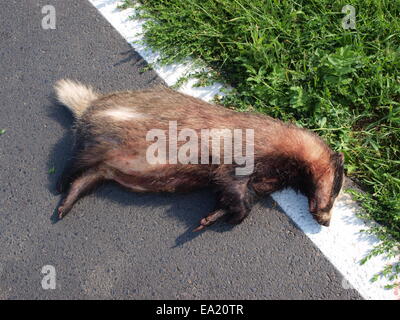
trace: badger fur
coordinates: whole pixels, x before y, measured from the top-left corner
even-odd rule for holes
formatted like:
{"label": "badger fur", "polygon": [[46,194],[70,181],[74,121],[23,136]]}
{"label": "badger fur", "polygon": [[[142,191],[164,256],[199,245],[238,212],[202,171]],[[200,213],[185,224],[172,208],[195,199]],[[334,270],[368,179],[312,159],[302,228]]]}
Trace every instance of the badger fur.
{"label": "badger fur", "polygon": [[[238,112],[200,100],[164,87],[146,90],[118,92],[107,94],[100,94],[90,87],[71,80],[59,80],[55,86],[56,95],[59,101],[71,110],[75,118],[74,132],[75,138],[73,157],[66,167],[57,184],[58,191],[66,194],[57,211],[60,219],[70,211],[76,201],[102,181],[112,180],[135,192],[165,192],[186,191],[205,186],[213,186],[217,196],[217,204],[215,210],[202,219],[199,226],[196,230],[200,230],[223,217],[233,224],[241,223],[249,214],[255,202],[261,197],[286,187],[292,187],[308,197],[310,211],[318,223],[328,227],[331,217],[331,208],[341,188],[343,180],[343,154],[333,152],[324,141],[312,132],[261,114]],[[217,157],[220,161],[207,163],[193,161],[188,163],[149,163],[145,155],[152,142],[145,138],[147,133],[154,128],[166,132],[172,120],[176,123],[178,131],[184,128],[189,128],[200,135],[202,129],[253,129],[254,166],[252,172],[240,176],[234,170],[241,166],[237,162],[226,163]],[[210,159],[216,151],[210,147],[208,151]],[[166,136],[166,144],[172,139]],[[179,141],[179,146],[185,142]]]}

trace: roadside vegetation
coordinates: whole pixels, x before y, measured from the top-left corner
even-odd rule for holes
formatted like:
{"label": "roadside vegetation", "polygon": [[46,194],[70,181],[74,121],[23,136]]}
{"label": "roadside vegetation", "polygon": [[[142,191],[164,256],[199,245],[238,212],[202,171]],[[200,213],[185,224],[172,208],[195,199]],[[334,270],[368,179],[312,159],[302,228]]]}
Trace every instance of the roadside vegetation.
{"label": "roadside vegetation", "polygon": [[[376,255],[384,254],[390,257],[399,254],[400,232],[400,0],[354,0],[350,1],[324,0],[305,1],[249,0],[140,0],[141,8],[134,18],[148,18],[144,30],[146,44],[161,53],[160,64],[183,61],[188,57],[202,61],[213,71],[190,75],[199,79],[199,86],[217,80],[232,85],[233,89],[220,102],[238,109],[258,111],[314,130],[326,139],[334,149],[345,154],[347,175],[359,184],[365,193],[350,191],[365,210],[359,215],[365,219],[379,222],[370,230],[382,240],[382,244],[372,249],[363,262]],[[400,263],[390,265],[374,278],[385,276],[390,280],[388,287],[395,285],[400,274]],[[341,12],[347,3],[355,7],[355,29],[343,29],[342,20],[346,14]],[[137,1],[125,0],[122,8],[134,6]]]}

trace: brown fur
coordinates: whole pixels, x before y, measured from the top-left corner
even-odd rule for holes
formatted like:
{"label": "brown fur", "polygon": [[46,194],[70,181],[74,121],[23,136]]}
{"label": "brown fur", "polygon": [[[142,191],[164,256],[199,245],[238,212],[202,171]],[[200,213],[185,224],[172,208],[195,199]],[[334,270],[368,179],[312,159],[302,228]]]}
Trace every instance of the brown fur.
{"label": "brown fur", "polygon": [[[74,101],[74,106],[69,107],[77,117],[75,128],[76,140],[73,160],[66,169],[59,183],[59,192],[67,191],[67,195],[59,210],[60,218],[68,212],[80,195],[92,188],[100,181],[113,180],[134,191],[168,192],[185,191],[208,185],[215,187],[217,195],[217,209],[207,217],[201,220],[199,230],[207,226],[224,216],[233,223],[239,223],[250,213],[252,206],[259,197],[286,187],[293,187],[308,196],[311,211],[317,221],[324,225],[329,225],[331,215],[330,210],[342,184],[343,168],[343,155],[334,152],[316,135],[308,131],[261,114],[235,112],[165,88],[138,91],[120,92],[93,97],[91,88],[86,97],[84,93],[85,86],[76,83],[72,86],[70,80],[64,92],[62,85],[57,84],[57,94],[62,96],[64,101]],[[254,172],[245,176],[235,175],[236,164],[149,164],[145,157],[147,148],[154,142],[146,141],[146,133],[152,129],[161,129],[168,132],[169,121],[177,121],[178,129],[189,128],[195,130],[200,138],[200,130],[205,128],[228,129],[254,129]],[[71,87],[78,87],[78,96],[68,97]],[[82,106],[78,101],[82,98]]]}

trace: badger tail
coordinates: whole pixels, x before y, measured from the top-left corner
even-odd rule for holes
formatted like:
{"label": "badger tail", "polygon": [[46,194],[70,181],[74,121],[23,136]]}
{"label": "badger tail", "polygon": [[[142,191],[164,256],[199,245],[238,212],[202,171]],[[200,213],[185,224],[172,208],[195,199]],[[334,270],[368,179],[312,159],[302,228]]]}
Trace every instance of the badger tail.
{"label": "badger tail", "polygon": [[81,117],[84,112],[90,105],[94,100],[98,99],[100,95],[92,88],[75,81],[67,79],[64,79],[57,81],[54,87],[56,94],[57,100],[69,108],[76,118]]}

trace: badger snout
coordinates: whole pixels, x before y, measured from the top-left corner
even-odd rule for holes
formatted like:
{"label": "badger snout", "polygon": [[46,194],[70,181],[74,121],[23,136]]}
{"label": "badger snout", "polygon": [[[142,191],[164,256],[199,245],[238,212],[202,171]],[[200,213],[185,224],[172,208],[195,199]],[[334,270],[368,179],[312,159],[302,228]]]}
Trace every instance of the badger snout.
{"label": "badger snout", "polygon": [[314,217],[317,222],[321,225],[327,227],[329,227],[331,219],[331,211],[327,212],[324,212],[313,214]]}
{"label": "badger snout", "polygon": [[319,225],[320,224],[326,227],[329,227],[330,223],[330,220],[321,220],[323,221],[319,221]]}
{"label": "badger snout", "polygon": [[327,227],[330,225],[330,222],[332,214],[332,205],[329,205],[322,209],[317,205],[317,200],[316,202],[315,198],[310,198],[309,201],[309,210],[311,214],[312,214],[314,218],[319,224],[324,226]]}

